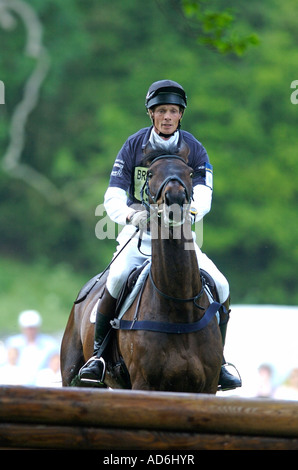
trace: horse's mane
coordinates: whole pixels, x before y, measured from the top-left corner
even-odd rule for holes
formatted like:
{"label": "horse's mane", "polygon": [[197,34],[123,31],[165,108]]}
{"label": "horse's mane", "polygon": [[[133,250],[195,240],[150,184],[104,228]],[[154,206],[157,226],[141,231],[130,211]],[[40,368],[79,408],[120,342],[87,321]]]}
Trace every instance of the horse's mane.
{"label": "horse's mane", "polygon": [[144,157],[141,162],[141,166],[148,167],[149,167],[153,160],[158,157],[166,155],[171,155],[175,156],[176,155],[180,156],[185,159],[186,164],[187,163],[187,159],[189,152],[189,148],[186,143],[183,141],[182,142],[181,148],[179,148],[175,145],[170,146],[168,149],[166,149],[162,147],[156,147],[154,150],[149,143],[149,146],[145,148],[144,153]]}

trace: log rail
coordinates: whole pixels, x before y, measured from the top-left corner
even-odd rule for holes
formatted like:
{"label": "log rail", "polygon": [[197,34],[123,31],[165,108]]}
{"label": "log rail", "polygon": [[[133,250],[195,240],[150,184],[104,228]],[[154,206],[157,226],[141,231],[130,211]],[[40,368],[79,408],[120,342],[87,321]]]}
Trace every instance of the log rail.
{"label": "log rail", "polygon": [[253,399],[181,393],[70,388],[53,389],[45,388],[10,386],[0,386],[0,449],[47,449],[70,450],[75,449],[98,450],[258,450],[274,449],[279,450],[298,450],[298,404],[294,402],[264,399]]}

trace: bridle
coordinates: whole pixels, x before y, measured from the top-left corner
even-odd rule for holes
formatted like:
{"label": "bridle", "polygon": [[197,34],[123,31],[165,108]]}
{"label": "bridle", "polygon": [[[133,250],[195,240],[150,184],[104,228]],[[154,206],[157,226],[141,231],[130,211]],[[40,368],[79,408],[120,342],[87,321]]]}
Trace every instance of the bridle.
{"label": "bridle", "polygon": [[193,195],[193,187],[190,192],[186,185],[181,178],[177,175],[171,175],[165,178],[154,195],[151,193],[149,185],[150,176],[150,167],[156,162],[163,159],[174,159],[182,161],[186,165],[187,165],[185,161],[182,157],[175,155],[161,155],[163,156],[156,157],[151,163],[148,169],[146,179],[144,184],[141,189],[141,200],[142,204],[146,207],[147,211],[150,211],[150,204],[148,203],[149,197],[153,202],[153,204],[157,204],[157,202],[161,195],[163,190],[170,181],[178,181],[184,189],[186,197],[187,203],[190,205]]}

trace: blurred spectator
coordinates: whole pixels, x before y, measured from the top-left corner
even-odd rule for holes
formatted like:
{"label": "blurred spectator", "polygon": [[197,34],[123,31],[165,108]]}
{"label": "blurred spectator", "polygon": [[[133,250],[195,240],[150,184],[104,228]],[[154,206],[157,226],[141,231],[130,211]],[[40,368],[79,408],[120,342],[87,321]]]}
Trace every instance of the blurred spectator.
{"label": "blurred spectator", "polygon": [[261,364],[258,369],[258,379],[257,386],[256,397],[261,398],[269,398],[273,396],[274,389],[273,388],[273,370],[270,364]]}
{"label": "blurred spectator", "polygon": [[285,383],[279,386],[276,390],[274,394],[274,398],[278,399],[293,400],[298,400],[298,368],[294,368],[291,372],[288,378],[285,382]]}
{"label": "blurred spectator", "polygon": [[50,357],[48,367],[43,369],[38,372],[36,382],[36,386],[51,387],[62,387],[62,380],[60,370],[60,358],[59,353],[55,353]]}
{"label": "blurred spectator", "polygon": [[34,310],[27,310],[20,313],[19,318],[19,325],[22,332],[7,339],[6,344],[7,349],[13,348],[17,349],[19,354],[18,358],[17,365],[26,376],[25,385],[35,385],[36,378],[39,371],[47,366],[50,358],[54,351],[57,351],[58,346],[55,340],[50,336],[40,333],[40,329],[42,322],[40,314]]}
{"label": "blurred spectator", "polygon": [[6,348],[3,341],[1,339],[0,344],[0,366],[4,364],[6,361]]}
{"label": "blurred spectator", "polygon": [[6,384],[7,385],[21,385],[25,384],[25,377],[24,372],[17,364],[19,356],[19,352],[16,348],[12,347],[7,350],[7,362],[0,367],[0,384],[2,385]]}

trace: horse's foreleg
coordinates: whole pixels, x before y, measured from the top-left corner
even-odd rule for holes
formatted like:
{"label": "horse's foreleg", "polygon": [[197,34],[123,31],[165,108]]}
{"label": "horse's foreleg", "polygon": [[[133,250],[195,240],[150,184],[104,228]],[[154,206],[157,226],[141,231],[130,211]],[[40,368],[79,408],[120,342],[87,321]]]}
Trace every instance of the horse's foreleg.
{"label": "horse's foreleg", "polygon": [[61,351],[60,356],[61,364],[62,386],[70,386],[72,381],[77,374],[84,363],[84,360],[82,346],[80,335],[76,327],[74,316],[74,313],[75,305],[72,309],[65,331],[62,341],[61,346]]}

